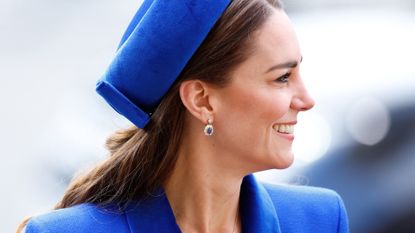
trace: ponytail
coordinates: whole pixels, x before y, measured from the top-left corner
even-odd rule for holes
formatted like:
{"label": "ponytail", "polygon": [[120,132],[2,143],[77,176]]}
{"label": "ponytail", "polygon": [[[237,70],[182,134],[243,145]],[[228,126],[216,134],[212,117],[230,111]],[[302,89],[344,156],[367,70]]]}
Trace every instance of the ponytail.
{"label": "ponytail", "polygon": [[111,156],[99,164],[85,174],[80,176],[71,182],[62,199],[56,204],[55,209],[65,208],[83,203],[91,203],[99,205],[118,204],[122,210],[129,202],[143,198],[160,186],[168,176],[172,170],[176,160],[176,156],[182,133],[183,127],[183,118],[184,107],[181,102],[177,91],[173,94],[166,96],[166,100],[161,103],[148,125],[144,129],[140,129],[134,126],[116,132],[107,139],[106,146]]}

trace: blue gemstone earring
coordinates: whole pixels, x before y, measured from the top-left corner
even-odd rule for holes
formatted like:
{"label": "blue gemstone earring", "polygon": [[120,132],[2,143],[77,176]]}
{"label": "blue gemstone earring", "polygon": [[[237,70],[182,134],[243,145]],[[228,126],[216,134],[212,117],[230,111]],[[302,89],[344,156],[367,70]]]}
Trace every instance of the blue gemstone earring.
{"label": "blue gemstone earring", "polygon": [[213,135],[214,129],[212,123],[212,122],[209,118],[208,121],[204,129],[204,132],[206,136],[209,136]]}

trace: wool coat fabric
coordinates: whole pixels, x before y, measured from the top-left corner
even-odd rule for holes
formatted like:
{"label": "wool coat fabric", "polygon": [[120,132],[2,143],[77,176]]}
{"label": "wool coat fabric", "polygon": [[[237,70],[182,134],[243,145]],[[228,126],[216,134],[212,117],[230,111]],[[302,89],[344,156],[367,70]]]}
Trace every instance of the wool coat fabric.
{"label": "wool coat fabric", "polygon": [[[240,211],[243,233],[349,233],[347,214],[341,198],[336,192],[327,189],[303,186],[260,184],[252,174],[244,177],[241,187],[240,200]],[[26,233],[181,233],[180,228],[176,223],[174,215],[168,200],[162,188],[159,188],[151,197],[135,202],[121,212],[110,208],[105,208],[86,203],[67,208],[61,209],[32,218],[26,228]]]}

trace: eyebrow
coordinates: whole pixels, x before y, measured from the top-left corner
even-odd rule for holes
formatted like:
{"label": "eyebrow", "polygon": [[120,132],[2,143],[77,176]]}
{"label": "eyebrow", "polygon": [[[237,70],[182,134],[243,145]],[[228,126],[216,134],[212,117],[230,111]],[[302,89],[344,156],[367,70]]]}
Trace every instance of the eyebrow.
{"label": "eyebrow", "polygon": [[[290,61],[288,62],[287,62],[280,64],[275,65],[268,69],[265,73],[267,73],[277,69],[292,68],[294,68],[298,66],[298,62],[296,61]],[[302,56],[300,59],[300,63],[302,62],[303,58]]]}

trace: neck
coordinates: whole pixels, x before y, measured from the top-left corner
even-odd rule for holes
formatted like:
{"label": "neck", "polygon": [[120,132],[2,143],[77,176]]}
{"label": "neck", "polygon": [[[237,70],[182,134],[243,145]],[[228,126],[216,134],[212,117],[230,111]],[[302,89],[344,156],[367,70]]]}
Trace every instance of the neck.
{"label": "neck", "polygon": [[172,208],[177,222],[182,232],[199,232],[208,233],[212,232],[223,233],[240,232],[239,209],[239,204],[240,188],[244,174],[229,170],[223,169],[223,162],[218,155],[213,152],[205,149],[201,151],[200,143],[187,143],[187,145],[200,145],[197,149],[191,147],[181,148],[173,171],[168,180],[165,182],[164,187],[167,197]]}

